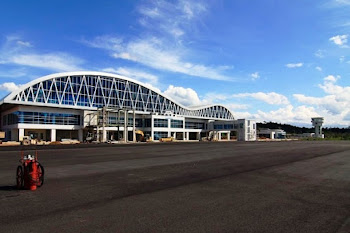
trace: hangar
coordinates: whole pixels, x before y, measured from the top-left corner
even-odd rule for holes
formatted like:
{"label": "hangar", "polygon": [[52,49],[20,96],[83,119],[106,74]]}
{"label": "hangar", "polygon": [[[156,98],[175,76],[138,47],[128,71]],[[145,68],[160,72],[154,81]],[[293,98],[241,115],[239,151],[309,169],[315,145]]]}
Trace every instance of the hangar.
{"label": "hangar", "polygon": [[36,79],[15,90],[0,101],[1,121],[1,130],[6,132],[5,140],[20,141],[26,136],[46,141],[57,141],[68,138],[84,141],[89,134],[96,135],[96,140],[104,142],[108,140],[136,141],[136,132],[141,131],[152,140],[171,137],[180,140],[199,140],[203,138],[208,138],[218,140],[230,140],[236,138],[243,141],[256,140],[256,123],[250,120],[240,119],[236,120],[231,111],[222,105],[212,105],[197,107],[186,107],[152,87],[135,80],[119,75],[102,72],[88,71],[79,71],[53,74]]}

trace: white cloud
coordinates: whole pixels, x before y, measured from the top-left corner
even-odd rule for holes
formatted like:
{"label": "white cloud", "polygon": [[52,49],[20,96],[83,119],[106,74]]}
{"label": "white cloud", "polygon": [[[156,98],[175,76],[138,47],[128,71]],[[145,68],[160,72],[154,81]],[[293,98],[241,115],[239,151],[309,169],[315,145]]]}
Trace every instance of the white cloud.
{"label": "white cloud", "polygon": [[200,1],[194,2],[196,1],[192,2],[183,0],[181,1],[179,1],[182,11],[187,19],[190,19],[197,15],[198,15],[203,12],[207,10],[205,5],[204,4],[199,2]]}
{"label": "white cloud", "polygon": [[316,67],[315,68],[315,69],[321,72],[322,70],[323,69],[319,66],[318,66]]}
{"label": "white cloud", "polygon": [[140,13],[146,16],[153,18],[159,17],[160,15],[159,9],[155,7],[156,8],[140,7],[139,10]]}
{"label": "white cloud", "polygon": [[350,0],[334,0],[334,2],[335,4],[343,6],[344,5],[350,5]]}
{"label": "white cloud", "polygon": [[123,39],[118,37],[108,35],[104,35],[102,36],[98,36],[96,37],[92,40],[88,40],[84,39],[80,40],[80,42],[90,47],[96,48],[100,48],[113,51],[117,51],[122,49],[122,47]]}
{"label": "white cloud", "polygon": [[266,112],[264,111],[258,110],[256,114],[253,114],[254,118],[258,121],[269,121],[283,123],[290,123],[294,124],[309,123],[311,119],[311,117],[316,117],[320,115],[315,111],[316,110],[312,107],[302,106],[295,107],[290,104],[284,107],[283,107],[276,110]]}
{"label": "white cloud", "polygon": [[331,37],[329,40],[333,42],[333,43],[342,47],[343,45],[343,47],[346,46],[347,42],[348,35],[336,35],[338,36]]}
{"label": "white cloud", "polygon": [[337,100],[335,95],[330,95],[323,97],[309,97],[302,94],[294,94],[293,96],[300,102],[306,104],[319,106],[323,108],[330,113],[334,115],[339,114],[342,112],[347,105],[345,102],[341,102]]}
{"label": "white cloud", "polygon": [[338,76],[329,75],[325,77],[324,79],[325,81],[336,82],[339,78],[340,80],[340,78],[339,74]]}
{"label": "white cloud", "polygon": [[7,82],[0,84],[0,90],[3,90],[7,92],[12,92],[18,89],[18,87],[19,89],[21,85],[18,85],[13,82]]}
{"label": "white cloud", "polygon": [[220,102],[228,100],[230,97],[230,95],[220,93],[210,92],[208,94],[207,92],[203,98],[203,102],[204,101],[207,103]]}
{"label": "white cloud", "polygon": [[207,10],[206,1],[191,1],[179,0],[177,1],[153,1],[142,4],[137,8],[140,17],[139,21],[149,32],[147,36],[133,37],[124,40],[118,36],[106,35],[97,37],[90,41],[86,40],[81,40],[82,43],[91,47],[105,49],[113,58],[128,60],[149,67],[160,70],[173,72],[198,77],[217,80],[225,80],[229,81],[234,80],[232,76],[228,74],[227,69],[222,67],[233,67],[231,66],[211,66],[193,60],[194,57],[199,57],[198,53],[193,53],[192,48],[187,48],[183,46],[184,37],[188,32],[193,33],[196,29],[197,22],[201,21],[201,17]]}
{"label": "white cloud", "polygon": [[29,47],[34,47],[30,43],[20,39],[20,37],[16,36],[6,36],[6,42],[0,47],[0,60],[2,64],[13,64],[41,68],[56,71],[72,71],[81,70],[80,66],[83,62],[82,60],[69,54],[60,52],[46,53],[42,53],[35,51]]}
{"label": "white cloud", "polygon": [[[170,85],[164,93],[165,94],[173,99],[186,106],[200,106],[212,104],[222,104],[229,109],[234,112],[234,111],[239,110],[248,109],[248,105],[244,104],[239,104],[232,101],[227,101],[232,97],[229,95],[214,93],[207,93],[203,98],[199,98],[198,94],[192,88],[177,87]],[[238,112],[240,113],[240,118],[251,113]]]}
{"label": "white cloud", "polygon": [[21,68],[19,69],[8,69],[5,71],[0,71],[0,77],[11,78],[15,78],[22,77],[27,75],[27,71],[26,73],[25,69]]}
{"label": "white cloud", "polygon": [[197,94],[194,90],[190,88],[176,87],[172,85],[170,85],[167,90],[164,91],[164,95],[165,94],[176,101],[186,106],[190,106],[193,105],[193,106],[197,105],[201,105],[204,104],[200,100]]}
{"label": "white cloud", "polygon": [[77,65],[82,63],[82,60],[76,58],[64,53],[53,53],[49,54],[22,54],[14,55],[8,58],[8,63],[16,64],[21,65],[42,68],[57,71],[76,71],[82,69]]}
{"label": "white cloud", "polygon": [[252,114],[248,112],[243,112],[237,111],[230,109],[232,113],[236,120],[237,119],[256,119],[254,118],[257,117]]}
{"label": "white cloud", "polygon": [[350,25],[350,21],[348,22],[346,22],[338,26],[345,27],[349,27]]}
{"label": "white cloud", "polygon": [[[232,77],[222,74],[222,70],[221,67],[212,67],[201,64],[197,64],[185,61],[185,59],[181,56],[185,53],[183,51],[175,48],[170,48],[166,43],[159,39],[154,38],[142,40],[131,41],[124,43],[120,39],[107,36],[100,37],[90,42],[83,42],[87,45],[98,48],[106,49],[111,53],[114,58],[129,60],[142,64],[146,66],[161,70],[169,71],[188,75],[198,77],[217,80],[224,80],[228,81],[233,79]],[[105,40],[100,39],[105,37]]]}
{"label": "white cloud", "polygon": [[350,105],[350,86],[340,86],[335,83],[341,76],[336,76],[330,75],[324,78],[324,83],[318,86],[324,91],[326,95],[321,97],[314,97],[306,96],[302,94],[293,94],[294,98],[301,103],[316,106],[319,113],[327,119],[328,124],[339,125],[350,125],[350,123],[347,117],[349,113]]}
{"label": "white cloud", "polygon": [[150,74],[146,72],[135,69],[123,67],[119,67],[118,69],[110,68],[108,68],[102,69],[102,71],[119,74],[131,78],[147,83],[151,84],[152,86],[156,86],[158,83],[158,78],[156,75]]}
{"label": "white cloud", "polygon": [[285,65],[287,66],[285,67],[292,68],[298,68],[303,66],[303,63],[290,63]]}
{"label": "white cloud", "polygon": [[248,109],[248,105],[244,104],[229,103],[224,105],[231,110],[242,109],[242,110],[244,109]]}
{"label": "white cloud", "polygon": [[276,105],[289,104],[288,98],[283,95],[273,92],[268,93],[258,92],[256,93],[244,93],[236,94],[232,95],[232,97],[241,98],[250,97],[264,102],[272,105]]}
{"label": "white cloud", "polygon": [[164,35],[169,35],[177,39],[185,35],[186,31],[192,28],[193,30],[193,24],[195,20],[199,18],[202,13],[206,12],[207,8],[204,2],[196,1],[188,1],[180,0],[178,1],[155,1],[147,2],[147,6],[145,5],[140,5],[138,8],[139,13],[142,15],[139,21],[142,26],[147,27],[151,30]]}
{"label": "white cloud", "polygon": [[260,76],[258,72],[254,72],[256,73],[252,73],[251,76],[253,80],[255,80],[259,78],[260,78]]}
{"label": "white cloud", "polygon": [[19,45],[26,47],[32,47],[32,44],[30,42],[18,40],[17,43]]}
{"label": "white cloud", "polygon": [[320,49],[316,51],[314,55],[317,57],[322,58],[324,58],[325,57],[324,52],[325,51]]}
{"label": "white cloud", "polygon": [[339,62],[342,63],[345,61],[345,56],[341,56],[339,59]]}

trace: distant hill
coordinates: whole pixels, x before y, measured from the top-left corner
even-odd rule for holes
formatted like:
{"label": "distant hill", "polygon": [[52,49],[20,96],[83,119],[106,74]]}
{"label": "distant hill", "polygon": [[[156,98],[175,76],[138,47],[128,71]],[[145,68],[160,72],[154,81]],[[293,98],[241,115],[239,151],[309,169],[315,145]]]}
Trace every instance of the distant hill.
{"label": "distant hill", "polygon": [[[314,128],[310,128],[294,126],[289,124],[283,124],[272,122],[265,122],[261,123],[257,123],[257,127],[258,129],[262,128],[279,129],[285,130],[287,134],[297,134],[308,133],[312,133],[314,132]],[[337,139],[350,140],[350,127],[345,128],[331,127],[325,127],[327,128],[323,128],[323,133],[325,134],[325,138],[330,139]]]}

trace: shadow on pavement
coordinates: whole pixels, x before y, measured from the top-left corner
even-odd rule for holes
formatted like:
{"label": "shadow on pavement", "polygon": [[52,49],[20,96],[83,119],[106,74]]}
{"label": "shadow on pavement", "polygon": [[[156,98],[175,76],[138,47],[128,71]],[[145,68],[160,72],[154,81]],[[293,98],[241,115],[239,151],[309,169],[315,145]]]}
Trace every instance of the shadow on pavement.
{"label": "shadow on pavement", "polygon": [[6,186],[0,186],[0,191],[17,191],[18,190],[16,186],[14,185],[8,185]]}

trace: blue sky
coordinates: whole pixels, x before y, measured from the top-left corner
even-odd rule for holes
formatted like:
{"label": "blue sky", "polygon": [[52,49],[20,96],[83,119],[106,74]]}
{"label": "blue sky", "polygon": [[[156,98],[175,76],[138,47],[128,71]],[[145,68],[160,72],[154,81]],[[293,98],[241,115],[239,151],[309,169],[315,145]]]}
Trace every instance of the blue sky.
{"label": "blue sky", "polygon": [[93,70],[117,73],[145,82],[185,105],[198,105],[214,103],[221,103],[229,107],[237,118],[247,118],[259,121],[271,121],[310,126],[310,117],[323,115],[327,126],[350,126],[350,0],[305,1],[269,0],[255,0],[160,1],[61,1],[52,0],[48,1],[2,0],[0,10],[0,92],[1,98],[22,84],[45,75],[66,71]]}

